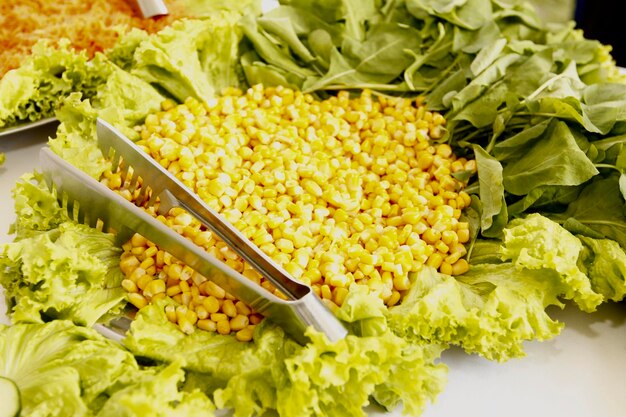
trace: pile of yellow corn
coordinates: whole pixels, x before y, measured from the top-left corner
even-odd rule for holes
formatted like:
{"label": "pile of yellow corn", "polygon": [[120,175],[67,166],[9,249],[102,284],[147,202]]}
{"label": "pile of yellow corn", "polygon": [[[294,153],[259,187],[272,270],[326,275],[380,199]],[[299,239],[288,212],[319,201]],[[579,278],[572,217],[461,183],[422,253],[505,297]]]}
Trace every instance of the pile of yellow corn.
{"label": "pile of yellow corn", "polygon": [[[439,114],[427,111],[420,100],[374,96],[366,90],[357,99],[344,92],[323,101],[287,88],[254,86],[245,92],[230,88],[219,97],[205,104],[191,98],[179,105],[167,100],[159,113],[148,116],[139,130],[141,138],[138,144],[297,279],[309,285],[331,307],[342,304],[352,285],[365,285],[389,306],[397,304],[411,285],[409,274],[427,264],[447,274],[457,275],[468,271],[465,244],[469,239],[468,223],[460,221],[461,210],[470,204],[470,197],[452,173],[476,170],[475,161],[455,157],[449,145],[433,143],[444,134],[445,119]],[[154,300],[170,296],[177,304],[166,309],[168,318],[188,334],[196,327],[225,334],[234,332],[239,340],[251,340],[253,327],[263,318],[225,291],[137,234],[125,246],[120,266],[127,277],[123,284],[129,293],[129,301],[139,308]],[[187,212],[174,208],[168,215],[156,217],[262,287],[281,295],[261,276]],[[103,181],[131,201],[133,197],[119,173],[106,172]]]}

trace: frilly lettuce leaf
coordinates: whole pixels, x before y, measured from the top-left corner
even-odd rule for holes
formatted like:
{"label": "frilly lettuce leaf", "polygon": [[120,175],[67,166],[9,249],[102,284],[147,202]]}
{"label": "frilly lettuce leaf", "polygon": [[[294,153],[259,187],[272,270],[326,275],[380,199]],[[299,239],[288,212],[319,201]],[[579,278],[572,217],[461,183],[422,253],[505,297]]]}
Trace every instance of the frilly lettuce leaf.
{"label": "frilly lettuce leaf", "polygon": [[[380,312],[369,307],[375,298],[358,291],[349,294],[338,314],[345,319],[355,319],[351,326],[363,329],[368,336],[351,336],[333,344],[320,334],[310,331],[311,342],[302,347],[284,335],[282,329],[266,321],[257,326],[253,343],[238,343],[233,337],[198,331],[187,337],[164,316],[163,303],[151,305],[140,310],[123,344],[137,355],[161,361],[182,360],[185,368],[191,371],[194,386],[201,386],[213,395],[217,408],[233,408],[237,417],[259,415],[269,410],[277,410],[281,416],[326,416],[365,415],[363,408],[370,403],[370,398],[390,409],[402,403],[407,414],[416,416],[442,390],[446,371],[445,365],[434,363],[442,348],[409,343],[391,332],[381,320]],[[373,312],[372,317],[366,311]],[[355,323],[362,320],[362,325]]]}
{"label": "frilly lettuce leaf", "polygon": [[16,215],[16,221],[11,227],[10,233],[16,233],[17,240],[30,237],[30,236],[56,228],[61,224],[69,220],[67,214],[60,206],[57,199],[49,190],[45,184],[42,176],[38,174],[24,174],[17,183],[13,191],[14,204]]}
{"label": "frilly lettuce leaf", "polygon": [[504,242],[503,255],[505,259],[510,259],[517,269],[523,268],[531,270],[552,270],[558,273],[562,282],[563,298],[573,300],[583,311],[592,312],[603,300],[602,295],[595,292],[592,288],[589,278],[578,268],[577,261],[583,246],[581,241],[557,223],[539,214],[532,214],[522,219],[513,220],[504,231]]}
{"label": "frilly lettuce leaf", "polygon": [[132,127],[141,123],[148,114],[157,112],[165,98],[151,85],[110,63],[110,75],[92,100],[86,100],[78,93],[70,94],[64,101],[62,106],[57,113],[57,117],[61,122],[55,138],[49,140],[49,144],[52,150],[66,160],[95,178],[99,178],[103,171],[108,167],[97,144],[95,128],[95,120],[99,117],[114,125],[129,138],[134,139],[138,137],[137,133]]}
{"label": "frilly lettuce leaf", "polygon": [[15,226],[18,235],[15,242],[4,245],[0,254],[0,283],[4,288],[13,322],[41,322],[52,318],[73,320],[77,324],[92,325],[104,315],[119,308],[123,303],[125,292],[120,285],[123,276],[118,266],[121,249],[116,246],[113,236],[70,221],[41,179],[27,174],[15,189],[18,220]]}
{"label": "frilly lettuce leaf", "polygon": [[88,416],[105,401],[114,384],[126,385],[139,370],[134,357],[112,342],[105,339],[92,329],[75,326],[69,321],[56,320],[46,324],[20,324],[9,326],[0,326],[0,374],[14,381],[21,392],[22,404],[22,416]]}
{"label": "frilly lettuce leaf", "polygon": [[427,267],[418,273],[413,284],[401,305],[391,308],[389,312],[389,325],[400,335],[407,339],[433,343],[445,343],[462,346],[468,353],[477,353],[489,359],[503,361],[515,357],[523,356],[523,342],[527,340],[545,340],[553,337],[559,333],[562,325],[552,320],[544,310],[550,305],[562,306],[557,297],[559,293],[554,272],[546,271],[519,270],[510,264],[482,264],[473,267],[464,275],[457,278],[439,273]]}
{"label": "frilly lettuce leaf", "polygon": [[62,107],[57,113],[57,117],[61,122],[56,132],[56,136],[48,141],[51,150],[75,166],[94,178],[98,178],[110,165],[105,161],[96,141],[96,121],[98,113],[89,100],[82,100],[80,93],[73,93],[65,100]]}
{"label": "frilly lettuce leaf", "polygon": [[179,391],[178,386],[185,379],[185,373],[178,362],[174,362],[156,374],[145,373],[137,381],[114,393],[101,409],[96,417],[130,417],[134,416],[157,417],[181,417],[186,416],[213,417],[214,405],[204,394],[197,390],[192,392]]}
{"label": "frilly lettuce leaf", "polygon": [[92,329],[76,326],[69,321],[55,320],[45,324],[17,324],[10,326],[0,326],[0,375],[15,382],[21,394],[22,404],[21,415],[38,417],[67,416],[164,416],[213,416],[214,406],[206,396],[198,391],[188,392],[180,391],[178,387],[185,375],[178,362],[165,367],[140,368],[132,354],[125,350],[118,344],[106,339]]}
{"label": "frilly lettuce leaf", "polygon": [[40,41],[33,48],[33,53],[20,68],[8,72],[0,81],[0,128],[17,124],[21,122],[33,121],[52,116],[60,100],[75,91],[81,91],[86,98],[94,95],[97,87],[104,82],[109,74],[110,67],[106,65],[103,55],[98,55],[93,59],[89,60],[87,54],[83,52],[77,52],[72,49],[68,40],[61,40],[56,48],[44,41]]}
{"label": "frilly lettuce leaf", "polygon": [[583,248],[578,259],[578,267],[588,276],[591,283],[592,290],[603,296],[605,300],[620,301],[626,296],[626,254],[617,242],[609,239],[598,239],[582,236],[577,236],[583,244]]}
{"label": "frilly lettuce leaf", "polygon": [[[179,101],[192,97],[205,101],[220,93],[223,88],[239,86],[241,76],[238,61],[238,46],[242,36],[236,24],[241,15],[233,12],[222,12],[208,16],[202,20],[189,20],[177,21],[171,26],[137,44],[134,52],[131,73],[149,83],[157,86]],[[131,42],[126,49],[133,48]]]}
{"label": "frilly lettuce leaf", "polygon": [[564,307],[562,300],[572,300],[583,310],[590,311],[606,299],[618,301],[624,298],[626,291],[626,256],[617,242],[606,239],[596,239],[573,235],[557,223],[538,214],[534,214],[512,221],[504,230],[504,239],[497,252],[502,258],[499,263],[484,263],[472,265],[468,273],[455,277],[441,274],[427,267],[417,274],[412,287],[401,304],[389,310],[389,324],[395,332],[406,339],[434,343],[443,343],[462,346],[466,351],[500,361],[524,355],[523,340],[546,340],[558,334],[563,326],[549,317],[545,310],[550,305]]}
{"label": "frilly lettuce leaf", "polygon": [[138,134],[131,128],[142,123],[147,115],[161,110],[161,103],[166,99],[152,85],[127,72],[115,67],[103,86],[97,93],[93,100],[93,106],[99,110],[99,117],[119,126],[128,137],[134,139]]}

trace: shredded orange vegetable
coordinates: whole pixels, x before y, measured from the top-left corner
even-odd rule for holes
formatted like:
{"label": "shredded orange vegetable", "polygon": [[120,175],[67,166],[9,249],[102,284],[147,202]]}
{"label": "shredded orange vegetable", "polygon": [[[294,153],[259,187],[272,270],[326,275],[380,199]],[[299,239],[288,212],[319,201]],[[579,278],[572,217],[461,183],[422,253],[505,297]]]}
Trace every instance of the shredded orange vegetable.
{"label": "shredded orange vegetable", "polygon": [[10,70],[19,66],[30,53],[32,47],[39,39],[48,39],[56,41],[62,38],[69,38],[75,48],[86,51],[90,56],[112,46],[119,36],[120,30],[124,31],[134,27],[143,29],[151,33],[155,32],[184,15],[183,0],[167,0],[166,4],[170,13],[169,15],[147,19],[141,17],[132,0],[1,0],[0,5],[0,77]]}

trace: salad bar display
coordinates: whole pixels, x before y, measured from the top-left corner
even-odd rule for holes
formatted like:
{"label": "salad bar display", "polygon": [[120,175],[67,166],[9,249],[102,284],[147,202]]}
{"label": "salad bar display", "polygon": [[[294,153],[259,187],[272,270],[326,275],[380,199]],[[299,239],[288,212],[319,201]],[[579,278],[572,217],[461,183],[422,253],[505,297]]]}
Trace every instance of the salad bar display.
{"label": "salad bar display", "polygon": [[[626,292],[626,79],[610,58],[610,47],[586,38],[572,26],[545,26],[525,2],[498,0],[341,0],[285,0],[271,9],[253,1],[233,5],[200,1],[192,18],[177,19],[153,34],[138,29],[122,32],[114,45],[90,56],[62,40],[58,44],[38,43],[24,63],[0,78],[0,128],[15,128],[54,115],[60,123],[46,144],[51,151],[136,206],[278,300],[290,298],[183,206],[168,209],[167,194],[151,195],[150,178],[143,179],[98,147],[97,119],[108,122],[239,231],[293,278],[307,285],[348,331],[347,337],[332,341],[311,327],[299,343],[256,304],[243,301],[238,289],[222,287],[139,232],[125,238],[87,217],[35,167],[14,185],[12,239],[0,249],[0,274],[10,325],[0,325],[0,416],[219,415],[225,409],[240,417],[276,413],[281,416],[354,416],[383,412],[421,416],[445,389],[449,350],[480,356],[481,361],[503,362],[525,356],[525,342],[556,339],[564,326],[554,308],[578,309],[586,313],[620,306]],[[129,318],[129,328],[115,334],[110,327]]]}

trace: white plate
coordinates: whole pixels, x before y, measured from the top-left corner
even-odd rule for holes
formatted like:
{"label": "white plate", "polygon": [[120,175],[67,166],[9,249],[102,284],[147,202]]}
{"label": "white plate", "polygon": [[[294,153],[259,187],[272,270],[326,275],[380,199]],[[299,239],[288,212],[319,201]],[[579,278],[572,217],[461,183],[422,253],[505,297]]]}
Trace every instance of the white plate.
{"label": "white plate", "polygon": [[[448,385],[436,403],[425,410],[424,417],[448,417],[452,416],[475,417],[505,416],[510,417],[548,416],[589,417],[622,417],[626,415],[626,305],[622,303],[602,306],[596,314],[584,314],[571,307],[563,311],[551,310],[555,317],[567,324],[562,334],[551,341],[526,343],[528,357],[501,364],[494,363],[475,356],[469,356],[456,348],[444,353],[443,360],[450,368]],[[52,132],[51,126],[45,126],[13,135],[0,141],[0,152],[6,152],[7,161],[0,171],[0,243],[13,240],[8,234],[9,225],[15,220],[11,192],[18,176],[37,168],[38,152]],[[4,298],[0,302],[0,322],[6,322]],[[402,415],[399,411],[388,415],[372,409],[371,414],[377,416]]]}
{"label": "white plate", "polygon": [[51,117],[43,119],[37,121],[24,123],[6,128],[0,129],[0,137],[13,135],[19,132],[26,131],[24,130],[34,129],[40,126],[57,122],[57,119],[54,117]]}

